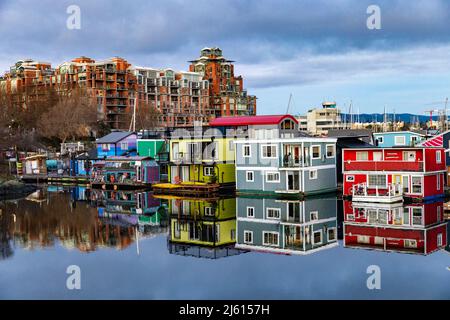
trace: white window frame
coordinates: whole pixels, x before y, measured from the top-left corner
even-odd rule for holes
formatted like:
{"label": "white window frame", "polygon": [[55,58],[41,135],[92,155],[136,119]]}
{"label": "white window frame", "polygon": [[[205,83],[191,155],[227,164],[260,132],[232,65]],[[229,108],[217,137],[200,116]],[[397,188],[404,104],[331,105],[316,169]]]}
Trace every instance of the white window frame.
{"label": "white window frame", "polygon": [[[265,177],[266,184],[267,183],[280,183],[281,176],[279,172],[266,172]],[[278,175],[278,180],[269,181],[268,178],[270,173],[270,175]]]}
{"label": "white window frame", "polygon": [[374,187],[373,188],[377,187],[377,185],[372,185],[371,186],[369,177],[372,176],[385,176],[385,180],[386,182],[384,186],[378,185],[378,187],[382,187],[387,188],[388,184],[388,178],[386,174],[382,175],[384,174],[368,174],[367,177],[367,186],[370,188]]}
{"label": "white window frame", "polygon": [[[357,151],[355,157],[356,157],[356,161],[369,161],[368,158],[369,158],[369,154],[368,151]],[[358,155],[366,155],[365,159],[366,158],[367,159],[362,160],[358,159]]]}
{"label": "white window frame", "polygon": [[384,142],[384,137],[383,136],[379,136],[375,139],[378,141],[378,144],[383,144]]}
{"label": "white window frame", "polygon": [[419,141],[419,137],[414,135],[413,134],[410,138],[410,142],[413,143],[413,142],[416,143]]}
{"label": "white window frame", "polygon": [[[319,245],[323,243],[323,234],[322,230],[317,230],[312,232],[312,243],[315,245]],[[320,233],[320,235],[321,241],[316,243],[315,240],[315,235],[316,233]]]}
{"label": "white window frame", "polygon": [[[251,145],[249,144],[244,144],[242,147],[242,152],[243,158],[250,158],[251,156]],[[246,148],[248,148],[248,152],[249,151],[248,155],[246,155]]]}
{"label": "white window frame", "polygon": [[[311,145],[310,152],[311,159],[315,160],[320,159],[321,159],[322,152],[321,151],[321,145]],[[318,157],[314,157],[313,149],[316,147],[320,148],[319,149],[319,155]]]}
{"label": "white window frame", "polygon": [[204,209],[204,215],[207,216],[214,216],[213,207],[205,206]]}
{"label": "white window frame", "polygon": [[[246,207],[246,214],[248,218],[254,218],[255,216],[255,207]],[[250,211],[252,211],[252,215],[249,214]]]}
{"label": "white window frame", "polygon": [[353,175],[346,175],[346,182],[354,182],[355,180],[355,176]]}
{"label": "white window frame", "polygon": [[[337,240],[337,228],[335,227],[331,227],[333,228],[328,228],[327,233],[327,242],[333,241]],[[334,230],[334,237],[335,235],[334,239],[332,239],[330,240],[329,234],[330,230]]]}
{"label": "white window frame", "polygon": [[437,183],[437,186],[436,186],[439,191],[441,190],[441,183],[440,183],[441,181],[440,176],[442,175],[438,174],[437,175],[437,181],[436,179]]}
{"label": "white window frame", "polygon": [[[279,245],[280,237],[279,232],[267,231],[263,231],[262,234],[262,239],[263,245],[268,246],[273,246],[278,247]],[[276,244],[268,243],[265,242],[265,234],[272,234],[277,235],[277,242]]]}
{"label": "white window frame", "polygon": [[[254,182],[254,171],[245,171],[246,178],[246,182]],[[251,173],[252,179],[250,179],[252,180],[248,179],[248,174],[249,174]]]}
{"label": "white window frame", "polygon": [[442,164],[442,155],[439,149],[438,151],[437,149],[436,154],[436,163],[440,164],[441,162]]}
{"label": "white window frame", "polygon": [[[243,242],[246,244],[253,244],[253,231],[245,230],[244,231],[244,237]],[[250,235],[250,237],[251,241],[247,241],[246,236],[246,235]]]}
{"label": "white window frame", "polygon": [[102,144],[101,147],[102,151],[110,151],[111,147],[109,146],[112,146],[108,143],[104,143],[106,144]]}
{"label": "white window frame", "polygon": [[[278,157],[278,145],[274,144],[264,144],[262,145],[261,146],[261,159],[277,159]],[[264,156],[264,147],[273,147],[275,148],[274,155],[270,157]]]}
{"label": "white window frame", "polygon": [[440,247],[443,245],[443,234],[441,233],[440,232],[437,236],[437,246]]}
{"label": "white window frame", "polygon": [[[316,169],[312,169],[314,170],[309,170],[309,180],[317,180],[318,178],[318,170]],[[310,175],[313,174],[313,176]]]}
{"label": "white window frame", "polygon": [[[423,176],[410,176],[410,186],[411,186],[409,191],[410,191],[409,193],[418,195],[422,195],[424,191],[424,187],[423,183],[424,181]],[[413,179],[415,179],[416,178],[420,178],[421,180],[421,184],[420,182],[421,188],[421,192],[419,193],[414,192]]]}
{"label": "white window frame", "polygon": [[[209,177],[213,176],[215,171],[214,168],[215,167],[210,166],[207,166],[203,167],[203,174],[205,177]],[[207,173],[207,169],[212,171],[212,174],[211,171],[208,175]]]}
{"label": "white window frame", "polygon": [[[328,159],[332,159],[336,157],[336,145],[334,144],[327,144],[326,147],[326,158]],[[328,147],[332,147],[333,149],[333,153],[332,151],[333,155],[332,156],[328,156]]]}
{"label": "white window frame", "polygon": [[128,150],[128,146],[129,146],[128,142],[120,142],[120,146],[121,150]]}
{"label": "white window frame", "polygon": [[[281,219],[281,209],[279,208],[273,208],[269,207],[267,208],[266,209],[266,218],[272,220],[277,220]],[[273,211],[278,213],[278,217],[269,217],[269,211]]]}
{"label": "white window frame", "polygon": [[319,220],[319,212],[317,211],[311,211],[310,214],[310,221],[315,221]]}
{"label": "white window frame", "polygon": [[[404,136],[394,136],[394,145],[397,146],[405,146],[406,144],[406,137]],[[398,143],[397,140],[399,138],[403,140],[403,142],[402,143]]]}

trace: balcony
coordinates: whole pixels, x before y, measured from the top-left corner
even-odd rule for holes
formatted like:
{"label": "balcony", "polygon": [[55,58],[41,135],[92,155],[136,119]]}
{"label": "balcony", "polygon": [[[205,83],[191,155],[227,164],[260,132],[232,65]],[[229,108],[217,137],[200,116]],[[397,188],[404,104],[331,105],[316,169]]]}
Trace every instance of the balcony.
{"label": "balcony", "polygon": [[410,162],[408,161],[358,161],[348,160],[344,162],[344,170],[347,171],[388,171],[411,172],[424,172],[424,166],[423,161]]}
{"label": "balcony", "polygon": [[364,183],[353,186],[352,191],[352,202],[364,202],[387,203],[394,203],[403,201],[403,189],[402,185],[398,184],[388,184],[387,188],[385,187],[378,187],[380,186],[371,187]]}

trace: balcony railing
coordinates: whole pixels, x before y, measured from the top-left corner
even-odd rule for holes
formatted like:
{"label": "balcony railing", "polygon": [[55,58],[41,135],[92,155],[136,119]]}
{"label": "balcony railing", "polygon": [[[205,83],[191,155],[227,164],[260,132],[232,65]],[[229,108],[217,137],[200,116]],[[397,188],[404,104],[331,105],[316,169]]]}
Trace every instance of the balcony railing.
{"label": "balcony railing", "polygon": [[357,161],[349,160],[344,162],[344,170],[347,171],[400,171],[419,172],[423,172],[424,168],[423,161],[412,162],[406,161]]}

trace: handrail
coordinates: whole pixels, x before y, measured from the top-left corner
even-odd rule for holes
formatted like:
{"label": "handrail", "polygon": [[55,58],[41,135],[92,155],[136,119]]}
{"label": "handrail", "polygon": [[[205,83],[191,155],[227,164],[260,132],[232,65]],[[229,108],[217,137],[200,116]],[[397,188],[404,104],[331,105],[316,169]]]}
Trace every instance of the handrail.
{"label": "handrail", "polygon": [[[386,188],[376,186],[371,188],[367,183],[362,183],[353,185],[352,190],[352,195],[358,197],[358,196],[373,197],[386,197],[403,196],[403,190],[402,185],[398,183],[395,184],[389,183]],[[369,193],[368,190],[371,189],[375,189],[375,193]],[[381,192],[385,190],[388,192]]]}

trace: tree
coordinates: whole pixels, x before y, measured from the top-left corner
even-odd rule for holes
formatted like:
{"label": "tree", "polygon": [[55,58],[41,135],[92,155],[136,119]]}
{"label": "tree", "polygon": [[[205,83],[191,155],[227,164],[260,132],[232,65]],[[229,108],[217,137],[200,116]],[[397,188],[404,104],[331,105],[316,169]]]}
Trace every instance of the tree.
{"label": "tree", "polygon": [[41,114],[37,124],[38,131],[41,136],[49,138],[54,138],[59,140],[63,143],[70,139],[74,139],[82,137],[89,137],[91,132],[97,125],[97,111],[95,102],[85,89],[77,88],[67,92],[66,94],[59,96],[57,103],[50,107],[48,111]]}
{"label": "tree", "polygon": [[[141,102],[138,106],[136,110],[136,131],[143,130],[149,130],[154,128],[159,125],[159,119],[160,113],[154,106],[147,102]],[[132,111],[129,118],[131,122],[132,119]]]}

